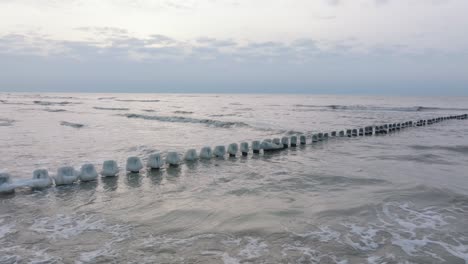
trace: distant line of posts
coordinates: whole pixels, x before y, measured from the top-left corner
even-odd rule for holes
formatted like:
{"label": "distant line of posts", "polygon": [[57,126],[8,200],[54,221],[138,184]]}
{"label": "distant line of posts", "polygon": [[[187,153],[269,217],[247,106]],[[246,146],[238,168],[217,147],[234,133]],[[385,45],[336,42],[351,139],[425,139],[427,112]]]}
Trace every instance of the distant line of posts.
{"label": "distant line of posts", "polygon": [[[93,164],[84,164],[79,171],[70,166],[67,166],[58,168],[56,175],[51,177],[46,169],[38,169],[33,172],[33,176],[31,180],[26,180],[13,182],[9,173],[5,172],[0,172],[0,194],[6,194],[13,193],[17,187],[29,187],[35,189],[41,189],[49,187],[55,184],[56,186],[73,184],[77,182],[87,182],[97,180],[99,174]],[[183,157],[186,162],[194,162],[199,159],[221,158],[227,155],[231,157],[236,157],[240,152],[242,156],[248,156],[251,149],[254,155],[258,155],[263,151],[264,153],[278,151],[291,147],[297,147],[298,144],[302,145],[306,145],[308,140],[305,135],[287,137],[267,139],[261,141],[253,141],[250,147],[247,141],[239,144],[235,143],[230,144],[227,148],[223,145],[216,146],[214,149],[208,146],[201,148],[199,155],[196,149],[189,149]],[[391,123],[375,126],[368,126],[361,128],[313,134],[310,141],[313,144],[322,141],[326,141],[331,137],[335,138],[379,135],[383,135],[411,127],[418,127],[430,125],[444,121],[456,119],[461,120],[468,119],[468,114],[449,116],[435,118],[416,121],[409,121],[402,123]],[[164,161],[160,153],[151,154],[148,158],[146,165],[149,169],[153,169],[157,170],[163,168],[166,164],[169,166],[178,166],[182,163],[182,157],[176,152],[168,152]],[[100,173],[102,177],[114,177],[118,175],[119,169],[117,162],[113,160],[108,160],[103,163],[102,169]],[[138,173],[145,167],[139,157],[128,157],[126,165],[126,171]]]}

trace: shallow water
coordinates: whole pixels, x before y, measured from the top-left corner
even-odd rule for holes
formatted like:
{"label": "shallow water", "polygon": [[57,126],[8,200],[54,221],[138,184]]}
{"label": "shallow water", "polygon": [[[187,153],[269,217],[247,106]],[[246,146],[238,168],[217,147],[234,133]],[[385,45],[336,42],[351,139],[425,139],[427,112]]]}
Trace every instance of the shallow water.
{"label": "shallow water", "polygon": [[[99,262],[152,263],[468,263],[468,257],[468,124],[468,120],[450,120],[427,127],[411,128],[385,136],[336,139],[264,155],[201,161],[159,171],[144,171],[139,174],[126,174],[122,171],[118,178],[103,178],[96,182],[34,191],[24,188],[12,195],[0,197],[0,263],[94,263]],[[174,150],[182,153],[187,149],[283,136],[298,133],[306,134],[433,117],[467,113],[468,98],[450,98],[260,95],[63,94],[0,94],[0,167],[13,175],[15,179],[30,179],[35,168],[43,167],[54,173],[59,166],[71,165],[78,169],[81,164],[91,162],[100,167],[105,159],[115,159],[123,169],[128,156],[139,156],[143,159],[153,152]]]}

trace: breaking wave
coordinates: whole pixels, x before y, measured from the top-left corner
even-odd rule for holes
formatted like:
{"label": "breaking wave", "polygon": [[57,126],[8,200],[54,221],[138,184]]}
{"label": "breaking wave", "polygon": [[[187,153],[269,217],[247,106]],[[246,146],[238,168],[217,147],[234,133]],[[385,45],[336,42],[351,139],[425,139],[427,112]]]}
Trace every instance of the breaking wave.
{"label": "breaking wave", "polygon": [[154,120],[163,122],[184,123],[194,123],[205,124],[210,126],[226,128],[237,127],[245,127],[250,125],[242,122],[231,122],[221,121],[209,119],[201,119],[184,117],[176,116],[154,116],[135,114],[127,114],[123,116],[125,116],[128,118],[133,118],[149,120]]}
{"label": "breaking wave", "polygon": [[59,125],[65,126],[69,126],[75,128],[81,128],[85,126],[83,124],[75,123],[64,121],[63,121],[59,123],[61,124]]}
{"label": "breaking wave", "polygon": [[3,126],[11,126],[15,121],[15,120],[3,118],[0,118],[0,127]]}
{"label": "breaking wave", "polygon": [[107,110],[122,111],[129,110],[129,108],[121,108],[105,107],[93,107],[94,109],[101,110]]}
{"label": "breaking wave", "polygon": [[44,101],[36,100],[32,102],[34,103],[34,104],[46,106],[53,105],[63,105],[76,104],[80,104],[76,102],[67,102],[69,101],[58,102]]}
{"label": "breaking wave", "polygon": [[117,99],[114,101],[127,102],[160,102],[160,100],[152,99],[145,100],[129,99]]}
{"label": "breaking wave", "polygon": [[384,106],[362,105],[312,105],[296,104],[295,107],[302,108],[307,108],[321,110],[345,110],[368,111],[395,111],[412,112],[435,111],[468,111],[468,108],[450,108],[428,107],[421,106],[403,107],[394,107],[390,106],[388,107]]}

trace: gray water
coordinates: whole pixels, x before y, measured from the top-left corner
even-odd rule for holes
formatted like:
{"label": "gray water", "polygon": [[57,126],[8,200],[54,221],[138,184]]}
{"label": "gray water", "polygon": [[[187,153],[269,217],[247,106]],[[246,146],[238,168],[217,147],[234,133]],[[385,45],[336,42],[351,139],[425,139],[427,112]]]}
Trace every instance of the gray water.
{"label": "gray water", "polygon": [[[158,171],[143,171],[139,174],[127,174],[122,170],[118,177],[37,191],[24,188],[14,194],[0,197],[0,263],[455,263],[468,263],[468,120],[450,120],[430,126],[411,128],[385,136],[339,138],[264,155],[200,161]],[[71,165],[77,168],[90,161],[99,168],[104,160],[115,159],[123,169],[127,156],[139,156],[144,160],[150,153],[174,150],[182,153],[188,149],[304,133],[309,136],[313,133],[464,113],[468,113],[468,97],[446,98],[276,95],[58,94],[0,94],[0,169],[13,175],[14,180],[29,179],[34,169],[46,168],[53,174],[59,166]]]}

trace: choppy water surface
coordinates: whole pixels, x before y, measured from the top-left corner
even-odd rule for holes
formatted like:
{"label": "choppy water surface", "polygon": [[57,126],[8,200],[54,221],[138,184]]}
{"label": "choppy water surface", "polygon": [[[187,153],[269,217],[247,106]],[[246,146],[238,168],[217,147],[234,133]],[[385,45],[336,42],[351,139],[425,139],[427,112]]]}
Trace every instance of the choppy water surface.
{"label": "choppy water surface", "polygon": [[[412,128],[386,136],[336,139],[265,155],[200,161],[175,168],[131,174],[120,173],[119,177],[101,179],[97,182],[50,188],[42,191],[20,190],[14,195],[0,197],[0,263],[94,263],[98,262],[131,263],[468,263],[468,121],[452,120],[426,127]],[[43,167],[54,173],[59,166],[72,165],[77,168],[87,161],[100,167],[105,159],[116,159],[123,168],[127,156],[136,155],[143,159],[153,152],[175,150],[181,152],[188,149],[302,133],[306,134],[392,122],[413,120],[468,112],[468,98],[418,98],[256,95],[66,94],[0,94],[0,167],[19,179],[30,178],[34,169]]]}

